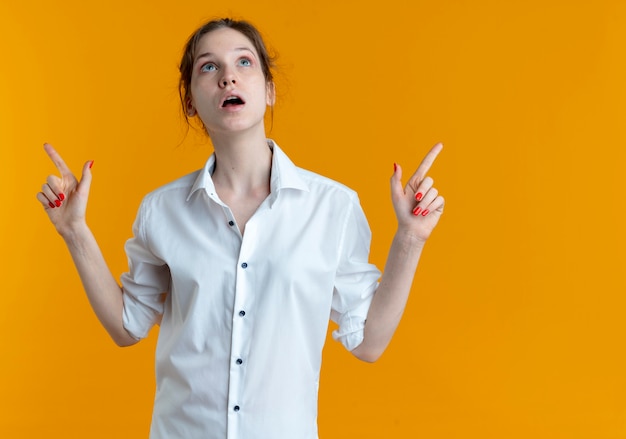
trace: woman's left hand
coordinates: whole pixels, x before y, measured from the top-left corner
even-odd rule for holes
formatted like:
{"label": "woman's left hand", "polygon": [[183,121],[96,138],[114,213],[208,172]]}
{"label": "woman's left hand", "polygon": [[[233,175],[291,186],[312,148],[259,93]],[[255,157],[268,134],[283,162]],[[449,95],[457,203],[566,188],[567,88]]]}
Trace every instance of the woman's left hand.
{"label": "woman's left hand", "polygon": [[399,165],[395,165],[395,171],[391,179],[391,189],[392,201],[398,221],[399,230],[403,230],[413,235],[421,241],[426,241],[437,224],[444,209],[444,199],[433,185],[433,179],[426,175],[443,146],[440,142],[430,150],[404,188],[402,186],[402,170]]}

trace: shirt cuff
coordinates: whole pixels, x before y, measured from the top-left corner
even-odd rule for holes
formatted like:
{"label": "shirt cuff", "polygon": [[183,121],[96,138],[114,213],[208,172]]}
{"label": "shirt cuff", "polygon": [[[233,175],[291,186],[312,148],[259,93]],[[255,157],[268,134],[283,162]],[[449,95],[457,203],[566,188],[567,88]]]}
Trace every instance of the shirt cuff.
{"label": "shirt cuff", "polygon": [[156,321],[158,314],[155,310],[142,303],[128,293],[124,292],[123,297],[124,304],[123,311],[123,326],[130,335],[137,340],[139,340],[146,337]]}
{"label": "shirt cuff", "polygon": [[332,332],[333,339],[342,343],[347,350],[351,351],[361,344],[364,338],[365,317],[355,315],[350,316],[343,316],[338,323],[339,323],[339,328]]}

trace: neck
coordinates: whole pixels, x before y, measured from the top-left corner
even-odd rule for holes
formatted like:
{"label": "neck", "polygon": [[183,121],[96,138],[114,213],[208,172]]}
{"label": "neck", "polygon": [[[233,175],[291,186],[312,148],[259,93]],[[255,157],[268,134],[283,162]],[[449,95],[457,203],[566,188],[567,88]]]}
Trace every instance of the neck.
{"label": "neck", "polygon": [[211,137],[215,151],[216,159],[215,170],[212,177],[215,185],[236,193],[249,193],[260,189],[269,188],[272,154],[263,131],[262,135],[248,135],[244,134],[230,135],[225,138],[218,136]]}

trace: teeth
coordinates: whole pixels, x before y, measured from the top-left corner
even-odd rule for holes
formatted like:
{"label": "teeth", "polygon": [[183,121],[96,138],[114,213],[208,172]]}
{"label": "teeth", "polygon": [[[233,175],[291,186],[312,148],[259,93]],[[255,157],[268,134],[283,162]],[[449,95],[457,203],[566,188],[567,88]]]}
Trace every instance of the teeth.
{"label": "teeth", "polygon": [[229,96],[224,99],[222,106],[224,106],[232,104],[234,105],[239,103],[243,105],[243,101],[240,97],[236,96]]}

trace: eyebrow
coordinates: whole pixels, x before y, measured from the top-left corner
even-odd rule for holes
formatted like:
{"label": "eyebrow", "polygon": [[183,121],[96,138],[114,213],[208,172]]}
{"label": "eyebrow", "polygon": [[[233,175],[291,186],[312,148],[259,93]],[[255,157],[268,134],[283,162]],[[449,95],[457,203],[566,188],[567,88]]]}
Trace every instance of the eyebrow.
{"label": "eyebrow", "polygon": [[[204,58],[210,57],[214,55],[212,52],[204,52],[206,53],[199,54],[194,60],[194,64],[197,63],[199,59]],[[254,53],[251,48],[245,47],[237,47],[232,51],[245,51],[249,52],[253,55],[255,54]]]}

